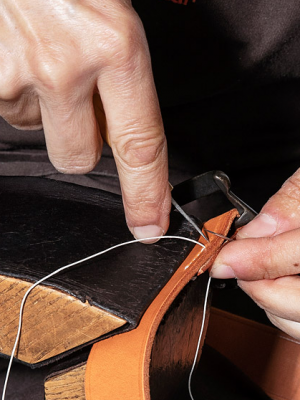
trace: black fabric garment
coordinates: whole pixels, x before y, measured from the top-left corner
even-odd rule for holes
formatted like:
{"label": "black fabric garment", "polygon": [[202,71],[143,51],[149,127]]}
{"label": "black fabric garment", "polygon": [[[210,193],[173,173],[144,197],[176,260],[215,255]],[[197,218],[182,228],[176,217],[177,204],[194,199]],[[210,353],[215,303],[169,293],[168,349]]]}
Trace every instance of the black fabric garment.
{"label": "black fabric garment", "polygon": [[189,0],[185,6],[184,1],[156,0],[146,0],[142,2],[136,0],[132,3],[143,20],[150,46],[154,71],[162,106],[188,103],[234,90],[244,85],[260,85],[279,82],[298,78],[300,70],[299,60],[300,18],[300,3],[296,0],[279,1],[255,0],[250,2],[246,0],[234,0],[227,2],[220,0]]}
{"label": "black fabric garment", "polygon": [[[169,146],[171,179],[174,183],[201,172],[211,169],[222,169],[239,180],[241,175],[254,182],[259,173],[251,174],[254,169],[264,169],[270,172],[284,169],[278,178],[268,179],[268,197],[277,189],[286,177],[296,169],[300,151],[298,135],[300,123],[300,74],[299,33],[300,4],[295,0],[285,2],[261,0],[249,1],[234,0],[228,3],[221,0],[172,0],[134,0],[133,5],[143,21],[149,43],[155,79],[162,109]],[[20,174],[41,175],[63,180],[75,180],[55,172],[46,158],[43,132],[17,131],[1,120],[0,125],[0,173],[7,175]],[[96,182],[101,174],[102,188],[119,192],[113,161],[109,160],[108,149],[96,170],[87,177],[75,178],[83,185],[98,186]],[[11,157],[16,155],[21,164],[6,163],[8,151]],[[267,197],[262,196],[262,201],[258,202],[259,208]],[[261,186],[266,182],[262,178]]]}

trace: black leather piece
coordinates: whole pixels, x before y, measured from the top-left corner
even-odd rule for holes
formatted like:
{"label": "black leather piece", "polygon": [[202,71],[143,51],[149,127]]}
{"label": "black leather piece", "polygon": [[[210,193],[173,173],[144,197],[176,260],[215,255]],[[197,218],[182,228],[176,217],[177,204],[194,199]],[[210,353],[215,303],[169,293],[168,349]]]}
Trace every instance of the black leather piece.
{"label": "black leather piece", "polygon": [[[35,281],[61,266],[105,249],[116,244],[133,239],[126,226],[121,200],[118,196],[58,182],[31,178],[0,178],[0,200],[1,260],[0,273]],[[77,297],[83,301],[88,301],[126,319],[130,324],[135,325],[143,311],[185,258],[193,245],[183,241],[163,240],[151,247],[139,243],[118,249],[65,272],[49,280],[48,284],[61,289]],[[198,234],[193,232],[191,228],[178,213],[174,213],[169,233],[197,239]]]}
{"label": "black leather piece", "polygon": [[[34,282],[59,267],[105,249],[113,245],[133,239],[127,228],[120,197],[106,192],[38,178],[14,178],[0,177],[0,274],[13,276]],[[49,280],[46,284],[69,293],[85,302],[86,300],[127,320],[128,324],[120,330],[127,330],[135,327],[144,311],[186,257],[193,245],[185,241],[167,239],[150,246],[138,243],[118,249],[69,270]],[[183,236],[195,239],[199,236],[178,212],[172,212],[169,234]]]}

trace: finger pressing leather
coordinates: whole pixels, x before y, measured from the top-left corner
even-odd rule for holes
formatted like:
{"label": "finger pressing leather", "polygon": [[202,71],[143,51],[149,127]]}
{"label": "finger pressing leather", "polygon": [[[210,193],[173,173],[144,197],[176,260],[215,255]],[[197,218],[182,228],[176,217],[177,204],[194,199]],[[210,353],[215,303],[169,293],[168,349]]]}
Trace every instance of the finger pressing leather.
{"label": "finger pressing leather", "polygon": [[294,275],[300,273],[300,248],[299,244],[300,238],[300,229],[296,229],[268,238],[259,238],[238,240],[230,243],[223,248],[215,262],[211,272],[212,277],[219,278],[226,278],[230,276],[224,276],[224,270],[232,271],[232,277],[244,280],[272,279],[283,276]]}
{"label": "finger pressing leather", "polygon": [[68,100],[58,98],[54,96],[46,102],[43,98],[40,102],[41,106],[42,118],[49,157],[55,168],[64,173],[70,173],[77,174],[86,173],[92,170],[99,160],[102,148],[102,141],[95,116],[91,94],[85,98],[74,101],[71,95]]}
{"label": "finger pressing leather", "polygon": [[267,312],[273,315],[273,317],[279,318],[283,318],[290,321],[294,321],[300,323],[300,277],[298,276],[288,277],[284,277],[273,280],[263,280],[250,282],[244,281],[238,281],[238,285],[262,308]]}
{"label": "finger pressing leather", "polygon": [[167,231],[169,223],[169,215],[171,202],[168,181],[167,149],[162,120],[152,74],[148,51],[142,39],[136,39],[143,34],[139,31],[130,42],[136,45],[134,55],[126,43],[126,50],[123,54],[118,53],[118,58],[122,63],[103,70],[99,79],[98,86],[105,110],[110,141],[119,173],[127,222],[135,237],[140,238],[152,236],[158,236]]}

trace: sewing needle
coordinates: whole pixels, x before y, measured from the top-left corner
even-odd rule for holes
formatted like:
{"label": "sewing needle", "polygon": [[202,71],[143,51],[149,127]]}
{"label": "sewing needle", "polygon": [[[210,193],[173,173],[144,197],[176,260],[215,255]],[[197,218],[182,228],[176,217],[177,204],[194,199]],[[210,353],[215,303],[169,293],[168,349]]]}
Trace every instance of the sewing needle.
{"label": "sewing needle", "polygon": [[171,197],[171,201],[174,207],[178,210],[180,214],[184,216],[184,217],[197,231],[208,243],[209,241],[209,240],[199,227],[197,225],[185,212],[174,199],[175,198]]}

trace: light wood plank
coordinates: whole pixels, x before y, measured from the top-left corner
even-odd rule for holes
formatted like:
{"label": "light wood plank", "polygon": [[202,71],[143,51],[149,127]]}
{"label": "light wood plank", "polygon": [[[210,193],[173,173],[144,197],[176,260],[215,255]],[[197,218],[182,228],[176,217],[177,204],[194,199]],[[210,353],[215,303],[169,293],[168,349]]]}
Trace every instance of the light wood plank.
{"label": "light wood plank", "polygon": [[[33,290],[26,302],[24,310],[22,330],[17,358],[28,363],[38,363],[80,345],[92,340],[125,324],[126,321],[97,307],[91,305],[87,302],[83,303],[75,297],[49,287],[41,285]],[[18,325],[20,304],[25,293],[32,284],[22,280],[10,277],[0,276],[0,353],[10,355],[16,336]]]}
{"label": "light wood plank", "polygon": [[45,400],[60,400],[64,399],[71,400],[75,399],[78,400],[85,400],[85,379],[86,363],[81,365],[73,369],[54,376],[47,379],[45,383]]}

